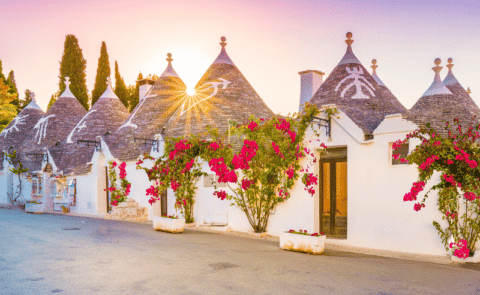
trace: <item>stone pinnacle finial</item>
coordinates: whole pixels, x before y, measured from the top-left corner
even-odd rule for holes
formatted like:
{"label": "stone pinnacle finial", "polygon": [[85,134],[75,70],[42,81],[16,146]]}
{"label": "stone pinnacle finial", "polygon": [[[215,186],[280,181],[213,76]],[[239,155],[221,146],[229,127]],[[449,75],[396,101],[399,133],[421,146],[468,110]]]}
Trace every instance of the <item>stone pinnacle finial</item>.
{"label": "stone pinnacle finial", "polygon": [[375,73],[376,69],[377,68],[379,67],[375,64],[377,64],[377,60],[375,59],[372,60],[372,66],[371,67]]}
{"label": "stone pinnacle finial", "polygon": [[110,77],[107,77],[106,81],[107,80],[106,82],[108,87],[109,86],[112,87],[112,82]]}
{"label": "stone pinnacle finial", "polygon": [[34,102],[35,100],[35,93],[34,92],[30,92],[30,97]]}
{"label": "stone pinnacle finial", "polygon": [[436,66],[431,69],[437,74],[441,73],[439,72],[444,68],[438,65],[442,64],[441,63],[441,59],[440,58],[436,58],[434,62]]}
{"label": "stone pinnacle finial", "polygon": [[353,35],[351,32],[347,32],[346,37],[347,37],[347,41],[346,39],[345,41],[350,48],[351,44],[355,41],[352,39],[351,39]]}
{"label": "stone pinnacle finial", "polygon": [[171,63],[173,61],[172,54],[171,53],[167,53],[167,58],[166,59],[168,63]]}
{"label": "stone pinnacle finial", "polygon": [[226,48],[224,47],[228,44],[224,41],[226,41],[226,39],[223,35],[221,38],[222,43],[221,41],[220,46],[221,44],[222,48]]}
{"label": "stone pinnacle finial", "polygon": [[468,86],[467,91],[467,93],[469,94],[473,93],[472,92]]}
{"label": "stone pinnacle finial", "polygon": [[71,85],[70,78],[69,77],[65,77],[65,84],[68,89],[69,87],[70,83]]}
{"label": "stone pinnacle finial", "polygon": [[448,64],[446,66],[450,71],[451,69],[454,65],[453,63],[452,65],[453,60],[454,59],[450,58],[447,60]]}

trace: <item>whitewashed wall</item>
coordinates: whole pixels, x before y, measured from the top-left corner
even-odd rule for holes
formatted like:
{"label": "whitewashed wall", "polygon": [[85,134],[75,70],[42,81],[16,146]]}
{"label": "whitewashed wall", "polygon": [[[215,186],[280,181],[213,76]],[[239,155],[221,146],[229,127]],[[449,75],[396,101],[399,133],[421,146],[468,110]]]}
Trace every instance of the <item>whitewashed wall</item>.
{"label": "whitewashed wall", "polygon": [[69,177],[67,181],[73,178],[76,179],[76,206],[70,207],[71,212],[76,213],[93,215],[97,215],[97,201],[96,190],[97,192],[96,183],[96,173],[91,173],[83,175],[78,175],[74,177]]}

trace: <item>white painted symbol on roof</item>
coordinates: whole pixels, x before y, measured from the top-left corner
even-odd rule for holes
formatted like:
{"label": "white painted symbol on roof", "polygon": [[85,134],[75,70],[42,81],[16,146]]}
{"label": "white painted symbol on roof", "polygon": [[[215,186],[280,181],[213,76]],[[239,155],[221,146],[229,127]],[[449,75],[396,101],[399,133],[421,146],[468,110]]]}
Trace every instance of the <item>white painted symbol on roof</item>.
{"label": "white painted symbol on roof", "polygon": [[41,140],[46,137],[47,132],[48,122],[50,118],[55,117],[55,115],[54,114],[40,119],[34,127],[33,129],[37,129],[37,133],[36,133],[35,137],[36,141],[38,137],[38,144],[40,144]]}
{"label": "white painted symbol on roof", "polygon": [[1,137],[3,135],[5,138],[11,131],[13,134],[14,129],[17,131],[19,131],[18,127],[20,126],[18,125],[25,125],[25,119],[30,115],[26,114],[28,115],[18,115],[17,118],[16,116],[12,122],[13,125],[9,128],[8,129],[4,129],[0,134]]}
{"label": "white painted symbol on roof", "polygon": [[355,99],[366,99],[370,98],[369,96],[364,94],[361,87],[364,86],[371,95],[371,97],[375,97],[373,90],[375,89],[362,75],[364,74],[363,69],[359,68],[353,68],[347,67],[346,69],[349,75],[342,79],[336,87],[334,91],[339,91],[339,89],[344,82],[349,79],[355,79],[344,88],[340,95],[343,99],[344,98],[346,91],[352,87],[356,87],[356,93],[350,98]]}
{"label": "white painted symbol on roof", "polygon": [[[188,101],[184,101],[181,107],[180,114],[179,116],[181,116],[186,113],[186,112],[200,103],[209,99],[217,94],[219,86],[223,87],[220,89],[226,89],[227,87],[231,82],[222,78],[218,79],[222,81],[220,82],[210,82],[203,84],[201,88],[206,90],[207,89],[213,88],[214,90],[211,95],[208,96],[200,100],[193,102],[191,106],[185,107],[186,102]],[[206,86],[209,85],[208,87],[204,88],[204,86]]]}
{"label": "white painted symbol on roof", "polygon": [[72,138],[76,130],[79,132],[84,128],[86,127],[86,118],[92,113],[96,112],[98,110],[90,110],[77,124],[73,130],[72,130],[67,138],[66,142],[69,143],[73,143]]}

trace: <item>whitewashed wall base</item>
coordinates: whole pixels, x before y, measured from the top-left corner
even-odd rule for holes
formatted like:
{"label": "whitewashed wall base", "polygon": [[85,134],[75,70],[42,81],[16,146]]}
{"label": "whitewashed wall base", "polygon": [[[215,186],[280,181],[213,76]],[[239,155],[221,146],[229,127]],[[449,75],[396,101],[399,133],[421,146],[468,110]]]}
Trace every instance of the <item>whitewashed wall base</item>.
{"label": "whitewashed wall base", "polygon": [[281,232],[279,238],[280,236],[280,248],[285,250],[289,250],[303,252],[311,254],[320,254],[324,251],[325,245],[326,236],[310,236],[298,234],[294,234],[286,232]]}
{"label": "whitewashed wall base", "polygon": [[185,219],[180,218],[178,219],[167,218],[154,216],[153,219],[153,228],[156,230],[164,231],[172,233],[179,233],[184,231],[185,223]]}

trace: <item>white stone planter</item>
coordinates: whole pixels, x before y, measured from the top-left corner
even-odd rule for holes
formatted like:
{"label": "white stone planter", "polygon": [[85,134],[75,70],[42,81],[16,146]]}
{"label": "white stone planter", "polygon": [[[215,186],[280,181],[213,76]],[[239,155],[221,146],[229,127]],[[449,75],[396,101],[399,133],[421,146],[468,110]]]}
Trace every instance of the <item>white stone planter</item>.
{"label": "white stone planter", "polygon": [[459,258],[455,256],[454,257],[452,254],[451,259],[453,262],[464,263],[470,262],[471,263],[480,263],[480,249],[477,249],[475,252],[473,257],[468,257],[465,259]]}
{"label": "white stone planter", "polygon": [[279,237],[280,239],[280,248],[285,250],[289,250],[303,252],[311,254],[321,254],[324,250],[326,237],[325,235],[321,236],[311,236],[299,234],[294,234],[286,232],[282,232]]}
{"label": "white stone planter", "polygon": [[172,233],[179,233],[184,231],[185,223],[185,219],[181,218],[175,219],[163,217],[154,216],[153,219],[153,228],[156,230],[164,231]]}
{"label": "white stone planter", "polygon": [[30,213],[43,213],[43,204],[27,203],[25,203],[25,212]]}
{"label": "white stone planter", "polygon": [[475,247],[476,249],[473,257],[468,257],[465,259],[459,258],[453,255],[452,253],[451,258],[451,259],[453,262],[462,263],[480,263],[480,240],[476,242]]}

